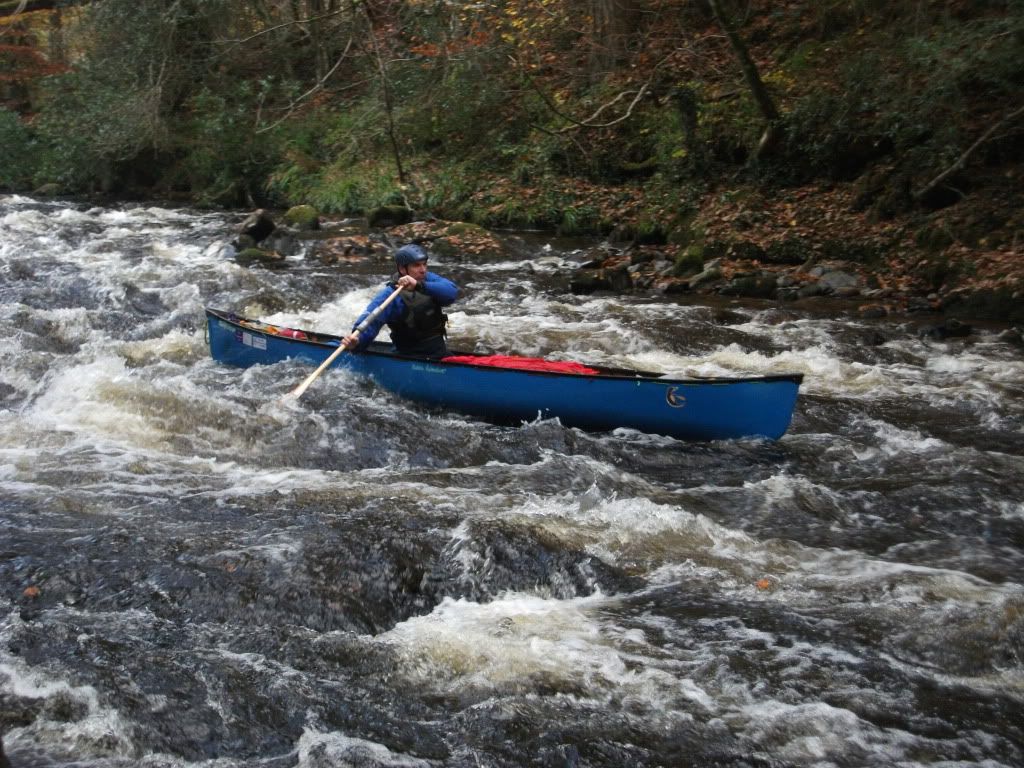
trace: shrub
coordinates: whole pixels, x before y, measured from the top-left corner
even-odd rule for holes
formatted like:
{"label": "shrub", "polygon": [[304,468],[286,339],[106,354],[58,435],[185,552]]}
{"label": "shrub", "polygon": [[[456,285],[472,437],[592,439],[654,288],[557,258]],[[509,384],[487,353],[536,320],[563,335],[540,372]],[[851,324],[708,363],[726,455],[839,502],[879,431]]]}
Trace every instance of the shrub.
{"label": "shrub", "polygon": [[34,138],[30,130],[25,126],[17,115],[0,107],[0,188],[16,191],[24,189],[30,184],[35,171]]}

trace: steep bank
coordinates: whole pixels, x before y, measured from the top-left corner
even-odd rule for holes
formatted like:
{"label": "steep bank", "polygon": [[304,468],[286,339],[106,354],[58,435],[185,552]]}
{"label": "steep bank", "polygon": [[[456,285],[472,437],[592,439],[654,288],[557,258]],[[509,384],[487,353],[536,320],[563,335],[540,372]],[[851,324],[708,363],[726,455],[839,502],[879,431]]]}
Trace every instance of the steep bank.
{"label": "steep bank", "polygon": [[[644,185],[604,186],[566,181],[556,191],[516,187],[503,178],[482,186],[476,218],[492,228],[513,219],[530,195],[558,196],[565,206],[559,214],[585,209],[599,225],[566,233],[606,237],[606,247],[595,249],[590,264],[571,285],[579,293],[596,290],[712,294],[790,301],[813,297],[834,297],[858,301],[865,316],[935,312],[953,318],[1024,324],[1024,203],[1012,168],[992,177],[988,186],[954,205],[934,210],[912,206],[894,213],[888,198],[873,196],[865,181],[784,187],[752,186],[723,187],[704,193],[696,204],[673,205],[673,200],[647,194]],[[470,226],[451,232],[444,221],[438,226],[423,225],[397,230],[396,236],[440,238],[448,249],[486,250],[495,246]],[[451,210],[409,210],[409,216],[429,220],[452,214]]]}

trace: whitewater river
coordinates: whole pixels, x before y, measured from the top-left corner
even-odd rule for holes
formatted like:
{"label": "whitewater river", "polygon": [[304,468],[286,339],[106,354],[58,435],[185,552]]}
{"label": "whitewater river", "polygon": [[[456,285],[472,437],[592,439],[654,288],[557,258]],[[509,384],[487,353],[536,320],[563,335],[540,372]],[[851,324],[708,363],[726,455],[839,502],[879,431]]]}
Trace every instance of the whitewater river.
{"label": "whitewater river", "polygon": [[221,247],[242,217],[145,205],[101,208],[0,196],[0,733],[14,767],[640,766],[1022,766],[1024,757],[1024,353],[987,328],[967,340],[927,341],[909,319],[864,322],[836,305],[691,304],[650,297],[571,296],[562,289],[575,254],[556,242],[511,237],[508,261],[433,260],[432,268],[457,280],[465,294],[450,314],[452,347],[559,357],[681,374],[805,374],[792,429],[782,440],[692,444],[629,431],[591,435],[547,420],[506,428],[410,405],[342,372],[328,372],[292,407],[275,404],[311,370],[291,362],[241,371],[212,362],[204,338],[204,305],[327,332],[344,332],[383,280],[384,262],[326,265],[299,254],[275,269],[237,263]]}

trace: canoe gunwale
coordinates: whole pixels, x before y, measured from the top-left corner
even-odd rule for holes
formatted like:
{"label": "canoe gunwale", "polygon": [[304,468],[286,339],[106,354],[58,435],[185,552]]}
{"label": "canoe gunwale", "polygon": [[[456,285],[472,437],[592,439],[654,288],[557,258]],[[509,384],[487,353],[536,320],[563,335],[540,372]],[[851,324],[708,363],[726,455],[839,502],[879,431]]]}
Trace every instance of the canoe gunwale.
{"label": "canoe gunwale", "polygon": [[[366,355],[433,365],[470,368],[476,371],[514,371],[518,373],[542,376],[621,380],[641,382],[648,381],[663,384],[734,384],[746,382],[762,382],[785,381],[801,385],[803,378],[802,373],[760,375],[745,377],[704,377],[670,378],[658,373],[586,364],[590,367],[597,369],[599,373],[582,373],[566,371],[549,371],[473,364],[405,355],[390,350],[388,342],[372,342],[370,348],[352,354]],[[205,308],[206,315],[228,323],[250,333],[258,333],[270,338],[277,338],[292,344],[324,348],[335,350],[342,337],[330,334],[299,329],[309,337],[304,339],[278,335],[271,331],[249,326],[244,323],[264,323],[221,310]],[[454,350],[449,350],[449,354],[484,357],[488,354]]]}

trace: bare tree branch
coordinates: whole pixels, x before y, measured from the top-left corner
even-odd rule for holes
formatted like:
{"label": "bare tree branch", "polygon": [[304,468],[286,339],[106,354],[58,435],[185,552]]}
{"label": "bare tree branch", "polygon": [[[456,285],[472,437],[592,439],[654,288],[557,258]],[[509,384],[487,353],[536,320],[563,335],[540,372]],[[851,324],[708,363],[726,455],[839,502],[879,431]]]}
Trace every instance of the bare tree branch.
{"label": "bare tree branch", "polygon": [[940,186],[947,178],[964,168],[969,158],[979,147],[992,138],[995,133],[1024,113],[1024,105],[1006,115],[991,126],[950,166],[913,195],[914,199],[920,200]]}
{"label": "bare tree branch", "polygon": [[[606,128],[622,122],[629,118],[636,106],[646,93],[650,83],[650,79],[640,87],[638,91],[627,90],[620,93],[611,100],[598,108],[590,117],[583,120],[578,120],[562,112],[537,84],[521,64],[515,58],[510,56],[510,60],[515,64],[531,86],[538,94],[552,112],[572,124],[561,129],[554,133],[565,133],[579,127],[594,128]],[[624,114],[613,120],[603,123],[596,123],[592,122],[607,109],[631,94],[635,94],[632,101]]]}
{"label": "bare tree branch", "polygon": [[[345,59],[353,43],[351,37],[336,62],[324,76],[308,90],[296,98],[285,109],[285,114],[273,123],[255,130],[255,134],[262,134],[274,129],[290,117],[298,106],[310,96],[323,88],[327,81],[340,66]],[[256,115],[256,125],[260,125],[261,109]]]}
{"label": "bare tree branch", "polygon": [[265,35],[287,27],[318,21],[348,12],[349,8],[344,8],[317,16],[301,19],[297,19],[286,22],[264,29],[245,38],[237,39],[227,39],[222,41],[223,43],[238,44],[246,43]]}
{"label": "bare tree branch", "polygon": [[7,19],[7,23],[2,27],[0,27],[0,33],[11,27],[15,23],[17,16],[25,10],[28,4],[28,0],[20,0],[14,10],[9,12],[4,11],[0,11],[3,15],[0,18]]}
{"label": "bare tree branch", "polygon": [[[47,10],[55,8],[56,4],[55,0],[33,0],[30,7],[30,0],[7,0],[4,2],[0,2],[0,19],[12,19],[27,10],[31,11],[40,10]],[[10,10],[6,8],[12,4],[16,7]]]}

